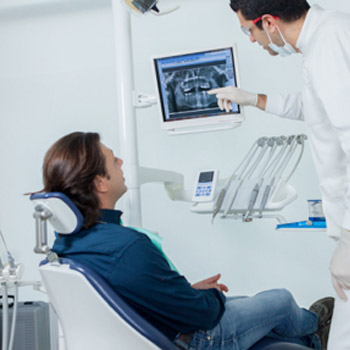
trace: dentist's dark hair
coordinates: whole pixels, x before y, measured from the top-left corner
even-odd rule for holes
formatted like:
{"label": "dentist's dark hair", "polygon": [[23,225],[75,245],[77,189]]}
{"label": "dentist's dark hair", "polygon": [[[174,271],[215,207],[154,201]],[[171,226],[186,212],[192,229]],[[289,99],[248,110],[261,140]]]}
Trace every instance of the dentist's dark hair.
{"label": "dentist's dark hair", "polygon": [[84,217],[84,228],[89,228],[95,224],[99,215],[99,200],[95,190],[94,180],[97,175],[108,177],[105,159],[100,147],[100,137],[98,133],[86,132],[74,132],[63,137],[54,143],[47,152],[44,159],[43,170],[43,177],[44,189],[40,192],[61,192],[68,196],[75,204],[79,209]]}
{"label": "dentist's dark hair", "polygon": [[[253,20],[262,16],[265,14],[268,14],[279,17],[282,20],[286,22],[292,22],[299,19],[306,14],[310,7],[310,6],[306,0],[230,0],[230,6],[232,10],[236,12],[240,11],[243,16],[246,20]],[[259,29],[262,29],[262,20],[256,23]]]}

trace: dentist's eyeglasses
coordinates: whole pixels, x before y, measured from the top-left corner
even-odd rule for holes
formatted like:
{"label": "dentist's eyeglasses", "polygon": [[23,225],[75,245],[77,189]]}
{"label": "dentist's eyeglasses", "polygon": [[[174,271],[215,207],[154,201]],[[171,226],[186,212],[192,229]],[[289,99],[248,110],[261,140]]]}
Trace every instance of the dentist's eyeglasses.
{"label": "dentist's eyeglasses", "polygon": [[251,30],[252,26],[248,27],[241,26],[241,29],[244,34],[248,36],[250,36],[251,32]]}
{"label": "dentist's eyeglasses", "polygon": [[[242,32],[246,35],[249,36],[251,35],[251,30],[253,26],[254,25],[260,21],[261,19],[262,21],[262,16],[261,16],[257,18],[252,21],[252,25],[250,27],[246,27],[242,26],[241,27]],[[271,16],[276,19],[281,19],[277,16]]]}

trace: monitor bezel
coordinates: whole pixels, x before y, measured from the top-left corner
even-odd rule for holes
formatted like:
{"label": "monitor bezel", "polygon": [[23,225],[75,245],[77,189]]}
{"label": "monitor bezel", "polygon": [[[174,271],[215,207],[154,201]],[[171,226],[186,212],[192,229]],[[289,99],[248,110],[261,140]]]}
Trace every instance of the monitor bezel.
{"label": "monitor bezel", "polygon": [[162,99],[162,93],[158,77],[157,60],[179,56],[195,54],[212,51],[217,51],[230,49],[231,50],[234,62],[234,73],[236,81],[236,87],[240,88],[240,82],[239,67],[237,55],[237,44],[230,44],[232,45],[218,47],[204,48],[173,52],[169,52],[165,54],[152,55],[151,58],[154,81],[157,92],[156,96],[160,118],[161,128],[165,130],[173,130],[185,128],[189,128],[217,126],[219,124],[232,124],[234,128],[245,120],[242,106],[238,105],[239,109],[239,113],[225,113],[215,116],[200,117],[173,121],[166,121],[165,116]]}

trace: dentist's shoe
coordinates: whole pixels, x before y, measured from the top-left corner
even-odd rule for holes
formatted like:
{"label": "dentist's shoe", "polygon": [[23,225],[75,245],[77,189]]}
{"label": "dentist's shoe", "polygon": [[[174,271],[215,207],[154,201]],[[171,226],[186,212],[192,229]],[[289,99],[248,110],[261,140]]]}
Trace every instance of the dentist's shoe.
{"label": "dentist's shoe", "polygon": [[330,328],[333,313],[334,305],[334,297],[326,297],[317,301],[310,306],[309,310],[317,314],[318,316],[318,331],[315,333],[319,336],[321,343],[321,350],[327,350],[327,345]]}

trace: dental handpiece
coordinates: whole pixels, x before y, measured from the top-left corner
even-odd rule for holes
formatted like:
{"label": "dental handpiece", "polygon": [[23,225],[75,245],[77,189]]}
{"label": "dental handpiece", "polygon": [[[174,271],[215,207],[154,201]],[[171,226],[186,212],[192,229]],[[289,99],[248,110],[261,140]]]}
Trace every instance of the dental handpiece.
{"label": "dental handpiece", "polygon": [[253,173],[258,166],[266,151],[268,146],[268,139],[265,137],[263,137],[259,139],[257,144],[261,149],[260,153],[255,161],[249,170],[246,175],[248,179]]}
{"label": "dental handpiece", "polygon": [[252,191],[252,193],[249,201],[248,208],[244,217],[244,221],[246,222],[250,220],[248,219],[250,215],[255,203],[260,189],[260,185],[257,183]]}
{"label": "dental handpiece", "polygon": [[285,152],[287,147],[288,147],[287,138],[286,136],[281,136],[276,139],[276,143],[277,147],[281,146],[281,148],[279,152],[269,166],[265,171],[263,175],[271,176],[277,167]]}
{"label": "dental handpiece", "polygon": [[[265,208],[272,189],[276,180],[276,179],[283,171],[291,155],[292,149],[290,149],[284,158],[283,156],[285,152],[289,145],[292,148],[294,141],[298,138],[295,136],[290,136],[285,144],[279,155],[278,160],[276,158],[276,164],[275,164],[273,169],[271,169],[271,176],[274,171],[274,174],[271,182],[266,187],[263,194],[260,207],[259,210],[259,217],[262,217],[262,213]],[[277,166],[281,160],[281,164],[278,168]]]}
{"label": "dental handpiece", "polygon": [[[284,154],[288,146],[288,142],[286,141],[289,139],[285,136],[280,136],[275,139],[276,143],[276,147],[282,147],[281,149],[269,166],[264,172],[263,176],[267,175],[268,176],[272,176]],[[261,201],[258,214],[260,218],[261,216],[262,218],[262,213],[265,208],[273,185],[275,180],[274,176],[271,181],[270,184],[266,185]]]}
{"label": "dental handpiece", "polygon": [[212,224],[216,216],[219,212],[223,203],[225,197],[229,187],[231,183],[235,177],[237,172],[243,167],[238,177],[239,179],[245,171],[250,162],[259,146],[258,145],[258,141],[261,139],[258,139],[251,147],[245,157],[230,177],[226,182],[223,189],[221,190],[217,200],[216,201],[215,206],[213,211],[212,222]]}
{"label": "dental handpiece", "polygon": [[[268,139],[265,137],[261,137],[257,142],[257,146],[261,148],[261,149],[260,153],[255,161],[251,167],[248,171],[246,175],[248,179],[252,174],[260,162],[262,158],[266,151],[267,141]],[[230,202],[229,206],[226,209],[223,215],[224,218],[228,213],[231,208],[232,208],[233,204],[235,201],[241,187],[243,183],[244,178],[243,177],[243,173],[242,173],[239,179],[240,181],[237,187],[233,197]]]}
{"label": "dental handpiece", "polygon": [[289,140],[288,138],[288,143],[289,149],[287,153],[284,157],[281,163],[281,164],[276,172],[276,176],[278,176],[280,177],[286,168],[297,146],[298,145],[296,141],[297,141],[297,137],[296,135],[294,136],[290,136]]}
{"label": "dental handpiece", "polygon": [[300,135],[299,134],[296,140],[298,144],[301,147],[299,156],[292,170],[288,176],[285,181],[288,182],[289,180],[292,176],[296,170],[301,160],[304,150],[304,144],[306,139],[307,141],[307,136],[303,134]]}
{"label": "dental handpiece", "polygon": [[259,210],[259,217],[262,217],[262,211],[265,209],[267,202],[271,189],[271,185],[267,185],[265,188],[262,198],[261,204]]}
{"label": "dental handpiece", "polygon": [[273,156],[277,146],[277,141],[275,137],[273,137],[267,140],[267,146],[271,148],[270,152],[266,159],[265,160],[265,164],[263,165],[261,170],[258,176],[258,181],[254,187],[250,196],[248,207],[246,212],[244,216],[244,221],[248,221],[249,216],[250,216],[257,199],[258,195],[260,191],[260,188],[263,182],[263,174],[264,174],[272,156]]}
{"label": "dental handpiece", "polygon": [[212,225],[216,216],[219,212],[221,208],[225,198],[227,191],[226,187],[225,189],[224,187],[220,192],[214,207],[211,223],[212,221]]}
{"label": "dental handpiece", "polygon": [[212,223],[213,223],[216,216],[220,210],[225,197],[227,192],[226,188],[223,188],[219,194],[218,198],[215,205],[212,217]]}

